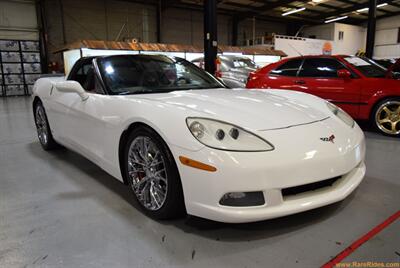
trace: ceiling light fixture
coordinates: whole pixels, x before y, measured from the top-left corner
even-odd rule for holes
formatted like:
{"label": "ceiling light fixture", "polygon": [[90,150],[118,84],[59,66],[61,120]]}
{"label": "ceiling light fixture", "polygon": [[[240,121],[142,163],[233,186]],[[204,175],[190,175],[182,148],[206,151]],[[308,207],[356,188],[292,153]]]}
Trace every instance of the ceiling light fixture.
{"label": "ceiling light fixture", "polygon": [[292,10],[281,14],[283,15],[281,16],[285,16],[295,13],[300,12],[306,9],[307,8],[302,7],[304,8],[296,9]]}
{"label": "ceiling light fixture", "polygon": [[[367,11],[370,9],[367,7],[365,8],[364,8],[356,10],[358,12],[362,12]],[[378,8],[383,7],[389,4],[387,3],[383,3],[376,6]]]}
{"label": "ceiling light fixture", "polygon": [[348,18],[348,16],[341,16],[343,17],[332,18],[334,19],[325,20],[325,23],[328,23],[336,21],[341,20]]}
{"label": "ceiling light fixture", "polygon": [[370,9],[368,8],[364,8],[356,10],[358,12],[362,12],[367,11]]}

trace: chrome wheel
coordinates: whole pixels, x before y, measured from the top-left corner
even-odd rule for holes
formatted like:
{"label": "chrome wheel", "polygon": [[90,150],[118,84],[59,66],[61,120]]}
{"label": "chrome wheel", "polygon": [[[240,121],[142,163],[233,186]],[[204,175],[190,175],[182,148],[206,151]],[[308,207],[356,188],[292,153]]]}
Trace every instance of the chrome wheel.
{"label": "chrome wheel", "polygon": [[37,131],[39,140],[42,143],[40,144],[46,145],[48,142],[48,129],[47,122],[45,114],[45,112],[42,106],[38,105],[36,109],[36,111],[35,115]]}
{"label": "chrome wheel", "polygon": [[377,110],[375,116],[375,120],[376,124],[380,130],[387,134],[392,135],[396,135],[400,134],[400,101],[390,101],[383,103]]}
{"label": "chrome wheel", "polygon": [[164,204],[167,196],[168,186],[168,181],[166,169],[166,163],[160,150],[150,137],[144,136],[137,136],[131,143],[128,153],[128,174],[132,189],[140,203],[147,209],[152,211],[159,210]]}

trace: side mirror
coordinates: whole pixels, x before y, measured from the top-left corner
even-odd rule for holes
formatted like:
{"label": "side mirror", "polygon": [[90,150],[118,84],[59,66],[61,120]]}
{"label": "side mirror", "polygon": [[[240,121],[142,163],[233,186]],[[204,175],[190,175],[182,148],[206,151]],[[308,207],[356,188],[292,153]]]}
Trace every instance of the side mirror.
{"label": "side mirror", "polygon": [[400,79],[400,72],[391,72],[391,74],[386,77],[391,78],[398,80]]}
{"label": "side mirror", "polygon": [[66,80],[68,81],[56,82],[54,85],[58,91],[68,93],[75,93],[79,95],[83,101],[87,100],[89,96],[85,90],[83,88],[80,83],[76,82],[78,81]]}
{"label": "side mirror", "polygon": [[351,75],[350,71],[349,71],[346,69],[341,69],[337,71],[337,74],[339,78],[348,79],[352,78],[351,77]]}

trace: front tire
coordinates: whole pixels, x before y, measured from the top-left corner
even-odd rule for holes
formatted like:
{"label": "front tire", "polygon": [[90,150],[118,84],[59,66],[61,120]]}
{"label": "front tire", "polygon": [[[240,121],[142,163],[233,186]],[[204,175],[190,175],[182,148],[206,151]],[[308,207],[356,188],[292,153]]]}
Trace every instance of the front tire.
{"label": "front tire", "polygon": [[382,133],[389,136],[396,137],[400,137],[400,98],[389,98],[391,99],[386,99],[378,103],[374,109],[371,118],[372,123],[377,130]]}
{"label": "front tire", "polygon": [[35,105],[35,109],[34,113],[35,123],[37,130],[37,134],[42,147],[45,150],[52,150],[58,148],[59,146],[55,140],[54,139],[52,135],[50,127],[45,110],[41,102],[40,102]]}
{"label": "front tire", "polygon": [[181,183],[177,167],[173,157],[166,144],[158,134],[148,127],[143,126],[139,126],[130,133],[124,152],[124,162],[125,164],[124,171],[130,187],[136,199],[146,214],[156,219],[171,219],[180,216],[185,212],[183,194]]}

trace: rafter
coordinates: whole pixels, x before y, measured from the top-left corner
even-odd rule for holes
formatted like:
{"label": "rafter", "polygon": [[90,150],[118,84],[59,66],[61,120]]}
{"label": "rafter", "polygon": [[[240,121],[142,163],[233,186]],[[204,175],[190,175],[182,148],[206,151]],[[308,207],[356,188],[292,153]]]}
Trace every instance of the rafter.
{"label": "rafter", "polygon": [[[368,2],[360,4],[355,4],[352,6],[345,8],[338,9],[337,11],[327,13],[323,16],[318,17],[318,19],[325,19],[330,17],[334,17],[348,13],[350,13],[359,9],[366,8],[368,8]],[[377,3],[378,4],[387,3],[389,4],[395,0],[378,0]]]}

